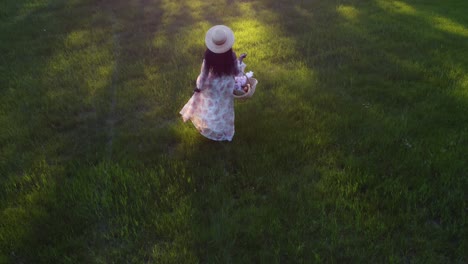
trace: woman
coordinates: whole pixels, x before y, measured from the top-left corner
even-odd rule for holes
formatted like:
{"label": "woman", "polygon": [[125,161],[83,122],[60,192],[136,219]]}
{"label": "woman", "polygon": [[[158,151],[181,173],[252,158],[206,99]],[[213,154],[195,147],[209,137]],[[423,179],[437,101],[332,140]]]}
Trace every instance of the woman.
{"label": "woman", "polygon": [[201,69],[201,72],[197,79],[195,93],[185,105],[180,112],[184,122],[190,119],[199,132],[204,136],[212,140],[221,141],[226,140],[231,141],[234,134],[234,99],[233,95],[234,85],[234,78],[239,72],[238,63],[236,58],[236,54],[232,51],[232,46],[234,42],[234,35],[231,29],[223,25],[217,25],[208,30],[205,39],[205,43],[207,47]]}

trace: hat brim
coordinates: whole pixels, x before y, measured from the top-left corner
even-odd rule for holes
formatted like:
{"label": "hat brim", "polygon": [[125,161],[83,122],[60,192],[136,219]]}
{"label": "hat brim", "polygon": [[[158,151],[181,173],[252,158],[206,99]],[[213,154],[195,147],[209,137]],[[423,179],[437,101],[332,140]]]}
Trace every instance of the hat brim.
{"label": "hat brim", "polygon": [[[216,53],[224,53],[231,49],[234,43],[234,34],[232,30],[228,27],[223,25],[216,25],[211,28],[207,31],[205,39],[205,43],[208,49],[213,52]],[[225,42],[221,45],[219,45],[215,44],[212,40],[213,33],[218,29],[222,29],[226,34],[227,38]]]}

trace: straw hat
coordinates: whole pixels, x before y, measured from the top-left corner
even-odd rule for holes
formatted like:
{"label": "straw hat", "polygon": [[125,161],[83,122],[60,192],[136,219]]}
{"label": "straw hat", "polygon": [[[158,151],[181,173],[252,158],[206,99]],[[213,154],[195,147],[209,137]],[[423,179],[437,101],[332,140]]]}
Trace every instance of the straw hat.
{"label": "straw hat", "polygon": [[205,41],[207,48],[211,51],[215,53],[223,53],[227,51],[232,48],[234,41],[234,36],[233,32],[229,27],[222,25],[216,25],[209,29],[206,34]]}

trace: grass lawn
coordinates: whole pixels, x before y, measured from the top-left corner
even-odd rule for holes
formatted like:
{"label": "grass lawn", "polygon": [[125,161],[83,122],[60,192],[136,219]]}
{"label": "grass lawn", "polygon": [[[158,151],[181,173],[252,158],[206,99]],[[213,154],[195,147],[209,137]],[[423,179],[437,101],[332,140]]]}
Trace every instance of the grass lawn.
{"label": "grass lawn", "polygon": [[[0,4],[0,263],[468,263],[468,55],[468,2],[464,0],[238,0],[2,0]],[[236,133],[232,142],[213,142],[202,137],[190,123],[183,123],[178,113],[191,94],[204,52],[204,34],[213,24],[230,25],[236,35],[235,52],[249,54],[245,61],[259,81],[256,94],[248,102],[236,102]]]}

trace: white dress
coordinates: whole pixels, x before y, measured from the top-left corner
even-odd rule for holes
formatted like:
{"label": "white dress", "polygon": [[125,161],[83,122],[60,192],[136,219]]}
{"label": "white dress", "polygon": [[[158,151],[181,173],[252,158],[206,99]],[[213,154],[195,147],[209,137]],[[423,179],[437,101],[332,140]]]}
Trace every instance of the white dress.
{"label": "white dress", "polygon": [[194,94],[184,106],[180,112],[184,122],[191,120],[194,125],[202,135],[212,140],[221,141],[226,140],[231,141],[234,135],[234,99],[233,95],[234,87],[234,76],[216,76],[210,72],[207,76],[204,73],[204,61],[201,72],[197,79],[197,86],[201,91]]}

